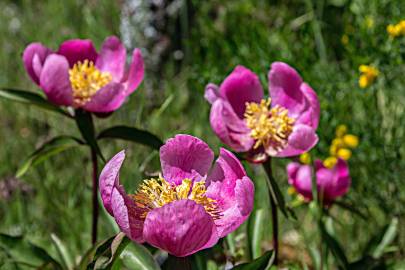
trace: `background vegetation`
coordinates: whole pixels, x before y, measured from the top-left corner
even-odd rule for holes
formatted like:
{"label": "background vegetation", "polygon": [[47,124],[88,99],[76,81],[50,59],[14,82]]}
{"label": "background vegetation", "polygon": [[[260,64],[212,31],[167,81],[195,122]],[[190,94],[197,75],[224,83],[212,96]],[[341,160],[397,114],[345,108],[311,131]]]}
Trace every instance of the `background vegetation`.
{"label": "background vegetation", "polygon": [[[295,67],[318,94],[321,102],[321,118],[318,134],[321,142],[312,152],[316,157],[325,158],[336,128],[340,124],[348,125],[350,133],[360,136],[360,144],[350,160],[352,187],[344,201],[364,214],[365,218],[336,206],[331,209],[331,226],[351,262],[359,259],[371,244],[370,240],[396,217],[398,222],[396,237],[387,250],[386,257],[389,262],[400,262],[405,254],[405,94],[404,37],[391,39],[386,31],[387,25],[404,19],[405,6],[398,0],[345,0],[231,1],[173,1],[159,8],[149,6],[149,1],[142,1],[149,11],[164,11],[157,17],[146,17],[136,13],[130,16],[149,22],[158,34],[151,37],[143,24],[123,24],[129,1],[79,0],[61,1],[5,0],[0,2],[0,86],[39,91],[29,79],[23,68],[21,54],[27,44],[38,40],[54,49],[66,38],[91,38],[98,47],[105,37],[112,34],[127,37],[126,43],[143,48],[148,70],[143,84],[121,109],[108,118],[97,120],[97,128],[121,124],[147,129],[164,139],[178,133],[187,133],[201,137],[216,150],[221,145],[211,130],[208,120],[210,105],[203,99],[204,87],[209,82],[219,83],[239,64],[244,65],[259,74],[264,88],[267,89],[267,73],[272,61],[284,61]],[[44,162],[31,170],[21,180],[12,177],[25,158],[46,140],[58,134],[78,134],[74,122],[42,111],[36,108],[0,100],[0,231],[10,233],[27,235],[33,241],[47,245],[50,233],[57,235],[74,254],[80,254],[90,246],[91,184],[89,154],[87,148],[73,149]],[[256,257],[270,247],[270,228],[259,224],[268,224],[267,196],[262,168],[245,164],[257,188],[254,218],[263,214],[262,223],[249,223],[221,244],[229,251],[228,256],[238,261]],[[303,261],[311,266],[311,250],[317,247],[316,227],[306,204],[296,206],[297,221],[282,220],[282,254],[285,264],[301,266]],[[159,169],[158,155],[146,147],[126,142],[114,142],[106,140],[100,144],[106,157],[110,157],[123,148],[128,150],[128,158],[123,169],[122,180],[128,188],[134,190],[139,182]],[[358,67],[362,64],[373,64],[381,73],[370,87],[361,90],[358,84],[359,75]],[[276,160],[276,178],[293,205],[295,198],[288,196],[285,170],[286,160]],[[100,239],[110,237],[116,229],[107,214],[103,212],[99,235]],[[254,247],[249,245],[252,235],[244,232],[253,226],[260,243]],[[6,263],[7,255],[0,250],[0,262]],[[128,35],[129,28],[134,28],[139,35]],[[213,258],[220,262],[225,259]]]}

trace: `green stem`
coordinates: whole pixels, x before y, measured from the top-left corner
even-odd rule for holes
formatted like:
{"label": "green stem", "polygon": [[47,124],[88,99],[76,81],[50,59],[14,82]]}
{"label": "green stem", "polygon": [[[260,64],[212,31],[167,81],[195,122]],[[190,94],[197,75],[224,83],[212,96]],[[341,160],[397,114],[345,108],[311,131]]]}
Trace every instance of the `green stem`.
{"label": "green stem", "polygon": [[274,191],[273,191],[271,182],[275,182],[275,180],[272,173],[271,161],[270,157],[266,162],[263,163],[263,166],[267,175],[267,182],[269,190],[269,198],[271,206],[271,210],[272,230],[272,237],[274,252],[274,259],[273,263],[274,265],[278,265],[279,244],[278,235],[278,211],[277,204],[276,204]]}
{"label": "green stem", "polygon": [[192,270],[192,266],[191,261],[189,258],[190,257],[177,257],[169,254],[167,259],[163,266],[162,270],[172,270],[176,269],[187,270]]}
{"label": "green stem", "polygon": [[98,197],[98,171],[97,154],[95,150],[91,148],[92,168],[92,205],[93,209],[92,218],[92,244],[94,245],[97,241],[97,236],[98,218],[99,214]]}

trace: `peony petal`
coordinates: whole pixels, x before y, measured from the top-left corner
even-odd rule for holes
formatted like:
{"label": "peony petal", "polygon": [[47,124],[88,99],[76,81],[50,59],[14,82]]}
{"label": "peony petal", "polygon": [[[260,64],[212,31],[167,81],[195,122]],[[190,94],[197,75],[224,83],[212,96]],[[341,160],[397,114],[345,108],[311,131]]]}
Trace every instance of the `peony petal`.
{"label": "peony petal", "polygon": [[189,135],[185,135],[177,135],[173,138],[169,139],[160,149],[160,157],[163,176],[166,181],[173,183],[177,185],[181,183],[183,179],[188,178],[193,180],[197,177],[204,177],[208,171],[214,158],[214,154],[207,144],[198,138]]}
{"label": "peony petal", "polygon": [[348,191],[350,187],[351,183],[351,179],[347,162],[340,158],[339,157],[337,164],[336,164],[334,169],[336,176],[336,181],[334,184],[333,196],[334,198],[339,197],[345,195]]}
{"label": "peony petal", "polygon": [[245,111],[246,102],[255,102],[259,103],[263,96],[263,90],[259,79],[257,75],[248,69],[242,66],[237,66],[228,77],[224,80],[220,86],[220,94],[228,100],[238,117],[242,119]]}
{"label": "peony petal", "polygon": [[249,136],[250,131],[247,127],[244,121],[239,118],[235,113],[230,104],[225,100],[221,99],[217,99],[213,104],[211,109],[210,116],[210,123],[212,128],[214,132],[221,140],[221,141],[229,146],[234,150],[238,152],[245,152],[251,149],[255,141]]}
{"label": "peony petal", "polygon": [[271,66],[268,76],[269,84],[269,91],[272,102],[273,107],[277,105],[288,109],[290,118],[291,117],[297,118],[306,106],[306,100],[300,88],[302,81],[300,76],[297,71],[285,63],[281,62],[274,62]]}
{"label": "peony petal", "polygon": [[83,107],[86,111],[101,113],[108,113],[116,110],[122,105],[126,98],[126,94],[124,84],[111,82],[96,92],[96,94],[92,97],[90,101],[86,103]]}
{"label": "peony petal", "polygon": [[95,63],[97,59],[98,55],[91,40],[85,39],[86,40],[78,39],[73,39],[65,41],[61,44],[57,53],[61,55],[65,56],[69,63],[69,67],[73,67],[73,65],[79,61],[83,62],[86,59]]}
{"label": "peony petal", "polygon": [[144,77],[144,63],[142,55],[140,49],[136,48],[133,52],[132,61],[129,71],[127,80],[125,84],[126,84],[126,91],[127,95],[128,95],[135,91],[136,89],[141,83]]}
{"label": "peony petal", "polygon": [[292,134],[288,137],[288,143],[287,147],[276,155],[278,157],[289,157],[299,155],[310,150],[316,145],[318,141],[318,137],[315,132],[315,131],[312,127],[305,125],[298,124],[294,126]]}
{"label": "peony petal", "polygon": [[47,57],[45,62],[43,66],[40,78],[40,86],[44,91],[50,101],[58,105],[63,105],[67,106],[71,105],[73,100],[72,95],[72,91],[68,73],[69,65],[65,57],[56,54],[52,54]]}
{"label": "peony petal", "polygon": [[314,129],[317,129],[319,123],[320,113],[320,106],[318,98],[315,92],[308,84],[304,83],[302,83],[300,88],[305,97],[307,105],[303,112],[302,111],[294,123],[299,124],[304,124],[310,126]]}
{"label": "peony petal", "polygon": [[226,181],[232,184],[232,188],[233,190],[236,183],[236,180],[241,179],[247,175],[242,165],[238,159],[229,151],[223,148],[220,148],[220,153],[218,159],[217,159],[213,168],[206,181],[207,185],[209,185],[211,181]]}
{"label": "peony petal", "polygon": [[113,212],[111,206],[111,197],[115,182],[119,179],[119,171],[125,158],[125,151],[123,150],[118,153],[109,161],[107,163],[103,169],[99,177],[99,188],[103,204],[107,211],[113,216]]}
{"label": "peony petal", "polygon": [[109,36],[104,42],[101,49],[98,57],[96,61],[96,67],[100,70],[104,72],[108,72],[113,76],[113,81],[119,83],[122,79],[124,75],[126,58],[126,50],[125,48],[118,38],[114,36]]}
{"label": "peony petal", "polygon": [[214,234],[214,239],[212,239],[213,232],[215,232],[215,225],[211,216],[205,211],[204,207],[191,200],[178,200],[170,203],[149,212],[145,220],[143,233],[146,241],[150,244],[158,248],[165,250],[171,254],[178,257],[184,257],[192,254],[206,247],[208,241],[212,245],[216,243],[218,239]]}
{"label": "peony petal", "polygon": [[218,98],[221,98],[219,91],[219,87],[216,85],[212,83],[209,83],[206,87],[205,89],[204,98],[211,104],[215,102]]}
{"label": "peony petal", "polygon": [[287,165],[287,170],[288,182],[290,185],[294,185],[296,180],[296,176],[299,169],[301,165],[299,165],[301,164],[296,162],[292,162]]}
{"label": "peony petal", "polygon": [[288,170],[289,183],[293,183],[292,184],[297,191],[299,193],[305,197],[307,199],[312,199],[312,174],[311,167],[308,165],[302,165],[298,163],[292,163],[288,165],[287,172]]}
{"label": "peony petal", "polygon": [[146,213],[145,209],[141,208],[138,208],[134,200],[127,195],[123,187],[119,185],[118,178],[112,191],[111,200],[111,208],[113,212],[113,215],[118,225],[123,232],[132,240],[136,242],[141,243],[145,241],[143,237],[144,217]]}
{"label": "peony petal", "polygon": [[52,51],[40,43],[30,43],[26,48],[23,53],[22,59],[23,59],[24,66],[27,72],[31,78],[35,83],[39,85],[40,75],[42,68],[43,65],[47,56],[52,53]]}

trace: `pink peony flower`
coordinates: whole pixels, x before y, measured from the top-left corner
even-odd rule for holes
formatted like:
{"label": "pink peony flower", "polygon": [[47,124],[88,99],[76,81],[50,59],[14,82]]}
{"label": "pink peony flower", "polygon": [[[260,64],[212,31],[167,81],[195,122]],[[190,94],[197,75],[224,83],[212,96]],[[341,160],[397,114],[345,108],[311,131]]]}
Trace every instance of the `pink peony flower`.
{"label": "pink peony flower", "polygon": [[[335,199],[344,195],[348,192],[351,182],[348,165],[344,160],[339,158],[336,164],[332,168],[328,168],[323,165],[322,161],[316,159],[315,164],[317,187],[320,197],[326,205],[331,204]],[[288,182],[296,189],[296,191],[308,200],[312,200],[312,183],[311,176],[312,178],[311,167],[308,165],[303,165],[299,163],[293,162],[287,165]]]}
{"label": "pink peony flower", "polygon": [[318,99],[316,94],[309,85],[303,82],[299,74],[287,64],[280,62],[274,62],[268,74],[269,82],[269,99],[264,99],[263,89],[256,74],[242,66],[237,66],[234,70],[222,83],[219,87],[213,84],[206,85],[205,98],[212,104],[210,116],[210,122],[213,130],[223,143],[227,144],[237,152],[247,152],[248,159],[254,162],[264,162],[269,156],[284,157],[296,156],[309,150],[317,143],[318,138],[315,132],[319,123],[320,108]]}
{"label": "pink peony flower", "polygon": [[106,113],[114,111],[120,107],[124,101],[142,82],[144,74],[144,63],[139,49],[134,50],[131,64],[128,71],[125,70],[126,50],[117,37],[111,36],[105,40],[99,53],[95,49],[91,40],[82,40],[78,39],[68,40],[62,43],[57,51],[55,52],[39,43],[32,43],[25,48],[23,55],[23,60],[26,71],[34,82],[42,88],[50,102],[62,106],[71,106],[75,108],[82,108],[87,111],[98,113]]}
{"label": "pink peony flower", "polygon": [[178,135],[168,140],[160,149],[162,174],[159,178],[146,180],[140,186],[135,194],[128,195],[119,181],[119,171],[125,157],[124,150],[117,154],[106,164],[100,176],[99,184],[102,200],[105,208],[115,219],[121,230],[131,239],[139,243],[146,242],[179,257],[187,256],[203,249],[209,248],[216,244],[218,240],[238,228],[249,216],[253,208],[254,186],[238,159],[231,153],[224,149],[220,149],[220,154],[214,166],[209,172],[214,156],[213,152],[206,143],[195,137],[187,135]]}

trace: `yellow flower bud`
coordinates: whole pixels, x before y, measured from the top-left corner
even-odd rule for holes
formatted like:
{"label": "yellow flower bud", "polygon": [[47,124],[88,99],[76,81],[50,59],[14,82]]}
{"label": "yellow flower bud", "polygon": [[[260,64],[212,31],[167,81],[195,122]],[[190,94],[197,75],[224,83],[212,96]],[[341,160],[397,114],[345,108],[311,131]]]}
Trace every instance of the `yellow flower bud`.
{"label": "yellow flower bud", "polygon": [[339,138],[343,136],[343,135],[347,133],[347,126],[342,124],[343,125],[339,125],[336,129],[336,137],[340,137]]}
{"label": "yellow flower bud", "polygon": [[360,87],[361,88],[365,88],[369,86],[370,84],[370,83],[367,76],[365,75],[361,75],[358,82]]}
{"label": "yellow flower bud", "polygon": [[344,146],[344,142],[342,138],[338,137],[339,138],[336,138],[332,140],[332,145],[337,147],[338,148],[339,148]]}
{"label": "yellow flower bud", "polygon": [[329,149],[329,152],[331,156],[336,156],[337,154],[337,152],[339,148],[335,145],[331,145]]}
{"label": "yellow flower bud", "polygon": [[323,165],[326,167],[330,169],[334,167],[335,166],[337,162],[337,158],[336,157],[332,157],[332,156],[327,158],[323,161]]}
{"label": "yellow flower bud", "polygon": [[343,137],[343,141],[345,145],[351,148],[356,148],[358,146],[359,142],[359,138],[356,136],[352,134],[348,134]]}
{"label": "yellow flower bud", "polygon": [[296,189],[294,187],[290,186],[289,188],[288,186],[287,192],[290,196],[296,193]]}
{"label": "yellow flower bud", "polygon": [[302,154],[301,153],[299,160],[300,158],[300,162],[303,164],[310,164],[311,162],[311,155],[307,152]]}
{"label": "yellow flower bud", "polygon": [[343,159],[344,160],[349,160],[352,154],[351,150],[350,150],[346,148],[341,148],[343,149],[339,149],[337,153],[337,156]]}

